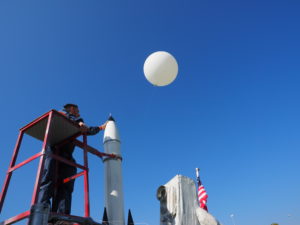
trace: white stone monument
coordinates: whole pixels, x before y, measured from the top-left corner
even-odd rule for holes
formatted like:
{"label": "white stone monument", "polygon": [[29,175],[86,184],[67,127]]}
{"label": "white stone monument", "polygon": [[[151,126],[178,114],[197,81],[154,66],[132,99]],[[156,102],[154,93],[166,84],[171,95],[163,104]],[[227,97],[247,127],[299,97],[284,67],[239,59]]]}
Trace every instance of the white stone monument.
{"label": "white stone monument", "polygon": [[203,209],[200,208],[197,201],[197,198],[195,182],[191,179],[187,177],[181,175],[177,175],[172,179],[168,183],[164,185],[159,187],[157,191],[157,197],[160,202],[160,225],[221,225],[213,216]]}

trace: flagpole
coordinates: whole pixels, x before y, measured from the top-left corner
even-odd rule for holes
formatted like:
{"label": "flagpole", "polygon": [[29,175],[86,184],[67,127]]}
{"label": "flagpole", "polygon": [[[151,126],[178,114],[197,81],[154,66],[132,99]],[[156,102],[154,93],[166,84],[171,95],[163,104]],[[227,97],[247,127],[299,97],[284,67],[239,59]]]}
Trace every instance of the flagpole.
{"label": "flagpole", "polygon": [[196,177],[198,181],[199,178],[199,168],[194,169],[196,170]]}
{"label": "flagpole", "polygon": [[207,200],[208,196],[204,187],[201,182],[199,173],[200,169],[198,168],[196,168],[196,174],[198,187],[197,190],[197,197],[198,203],[200,207],[201,208],[207,211],[208,211],[207,206]]}

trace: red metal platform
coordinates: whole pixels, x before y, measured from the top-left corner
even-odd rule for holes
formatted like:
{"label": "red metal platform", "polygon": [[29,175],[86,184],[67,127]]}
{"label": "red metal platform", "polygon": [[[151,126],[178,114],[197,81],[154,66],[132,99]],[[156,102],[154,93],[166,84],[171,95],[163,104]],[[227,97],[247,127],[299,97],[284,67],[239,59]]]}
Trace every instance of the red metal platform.
{"label": "red metal platform", "polygon": [[[14,149],[12,157],[5,179],[0,197],[0,214],[1,212],[9,185],[11,177],[14,171],[19,168],[35,159],[40,158],[30,207],[37,203],[37,199],[39,192],[41,176],[44,168],[45,154],[46,146],[50,146],[52,147],[61,145],[68,142],[72,142],[79,148],[83,149],[84,164],[82,165],[69,161],[55,154],[49,155],[57,160],[76,167],[82,169],[82,171],[75,175],[64,180],[65,183],[80,176],[84,176],[84,217],[86,218],[90,217],[89,190],[88,161],[87,154],[90,153],[101,158],[105,157],[112,158],[118,157],[116,155],[103,153],[92,147],[87,144],[87,136],[81,133],[79,125],[68,119],[61,113],[55,110],[51,110],[20,129],[19,135]],[[24,133],[43,142],[41,151],[20,163],[16,165],[16,162]],[[30,215],[30,209],[20,214],[8,219],[2,222],[5,225],[12,224],[29,217]],[[76,140],[79,136],[83,136],[83,141]],[[72,217],[77,217],[69,215]]]}

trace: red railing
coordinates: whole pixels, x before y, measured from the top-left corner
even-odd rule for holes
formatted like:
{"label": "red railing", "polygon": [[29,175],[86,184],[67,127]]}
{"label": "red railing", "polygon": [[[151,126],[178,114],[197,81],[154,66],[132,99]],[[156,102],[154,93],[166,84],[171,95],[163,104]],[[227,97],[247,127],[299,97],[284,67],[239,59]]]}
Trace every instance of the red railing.
{"label": "red railing", "polygon": [[[78,164],[61,157],[55,154],[49,154],[49,156],[54,158],[59,161],[84,170],[81,172],[68,178],[64,179],[64,183],[68,182],[81,176],[84,176],[84,217],[90,217],[89,186],[89,182],[88,153],[95,155],[101,158],[105,157],[116,158],[116,155],[103,153],[88,145],[86,135],[81,133],[78,125],[67,118],[56,110],[50,110],[50,111],[41,116],[27,125],[20,129],[20,131],[7,172],[2,189],[0,197],[0,214],[2,210],[9,185],[12,174],[15,170],[32,161],[35,159],[40,158],[30,207],[37,203],[37,202],[42,174],[44,167],[47,146],[49,145],[58,147],[69,142],[73,142],[75,145],[83,150],[84,165]],[[21,144],[24,134],[27,134],[37,139],[43,141],[42,150],[31,157],[16,165],[15,165]],[[15,223],[23,219],[30,217],[30,210],[28,210],[2,222],[6,225]],[[83,142],[76,139],[76,138],[83,135]],[[81,218],[77,216],[68,215],[75,218]],[[56,129],[59,129],[59,134],[57,134]]]}

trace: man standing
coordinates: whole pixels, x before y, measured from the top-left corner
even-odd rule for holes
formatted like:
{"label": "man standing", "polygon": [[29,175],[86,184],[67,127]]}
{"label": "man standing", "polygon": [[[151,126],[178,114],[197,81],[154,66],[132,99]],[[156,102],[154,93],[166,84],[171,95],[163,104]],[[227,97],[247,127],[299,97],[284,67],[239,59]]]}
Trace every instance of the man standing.
{"label": "man standing", "polygon": [[[46,150],[47,154],[45,158],[44,170],[42,175],[39,195],[38,198],[38,203],[46,203],[50,205],[50,200],[52,197],[52,209],[51,211],[64,214],[70,214],[71,210],[72,193],[74,188],[74,179],[66,183],[61,182],[66,178],[71,177],[77,173],[77,168],[68,164],[61,162],[56,163],[55,159],[48,155],[54,153],[67,160],[75,163],[75,160],[72,155],[75,148],[75,145],[71,142],[69,142],[58,148],[58,149],[53,146],[47,146]],[[64,108],[62,113],[70,120],[76,123],[80,126],[81,132],[87,135],[95,135],[101,130],[105,129],[106,123],[100,126],[88,127],[80,116],[79,109],[77,105],[73,104],[66,104]],[[54,193],[55,179],[55,175],[56,169],[58,173],[57,181],[59,185],[56,193]],[[55,166],[58,164],[58,167]]]}

